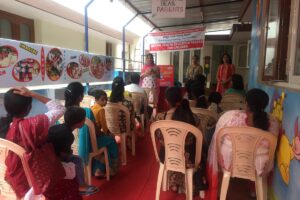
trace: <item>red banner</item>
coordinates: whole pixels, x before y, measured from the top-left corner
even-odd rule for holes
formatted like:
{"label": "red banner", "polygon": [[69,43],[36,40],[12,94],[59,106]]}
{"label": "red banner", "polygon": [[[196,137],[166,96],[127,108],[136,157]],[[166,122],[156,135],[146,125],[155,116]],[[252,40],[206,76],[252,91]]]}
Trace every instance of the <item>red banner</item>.
{"label": "red banner", "polygon": [[160,70],[160,86],[166,86],[164,87],[174,86],[174,66],[172,65],[158,65]]}

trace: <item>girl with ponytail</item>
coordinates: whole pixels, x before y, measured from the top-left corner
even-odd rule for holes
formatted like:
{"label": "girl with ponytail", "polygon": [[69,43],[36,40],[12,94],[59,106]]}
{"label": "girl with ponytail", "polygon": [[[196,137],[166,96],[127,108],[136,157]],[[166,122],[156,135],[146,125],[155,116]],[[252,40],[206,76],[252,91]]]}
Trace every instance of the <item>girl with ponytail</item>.
{"label": "girl with ponytail", "polygon": [[[196,126],[200,123],[200,121],[197,116],[193,114],[190,108],[188,99],[183,99],[181,93],[180,88],[176,87],[171,87],[166,90],[166,99],[171,109],[165,113],[163,119],[173,120],[180,121]],[[194,162],[196,146],[196,141],[194,135],[188,132],[185,143],[185,147],[186,165],[188,167],[192,167]],[[176,172],[170,172],[169,178],[168,182],[171,190],[178,192],[185,191],[185,177],[183,174]],[[200,167],[196,172],[193,177],[198,181],[194,181],[194,193],[198,193],[199,191],[207,188],[204,175],[205,172],[203,167]],[[162,134],[158,131],[156,135],[161,144],[160,148],[159,155],[161,162],[164,162],[165,153],[165,149],[163,145],[164,143]],[[202,162],[200,166],[203,166]],[[206,159],[201,159],[204,161]]]}
{"label": "girl with ponytail", "polygon": [[[276,118],[266,113],[265,110],[269,102],[269,98],[266,92],[260,89],[255,88],[250,90],[246,93],[246,111],[239,110],[235,110],[226,112],[220,117],[217,123],[215,132],[209,148],[208,157],[208,170],[207,172],[209,184],[208,199],[216,200],[218,192],[218,172],[217,151],[216,138],[218,133],[221,128],[228,127],[236,127],[249,126],[268,131],[272,133],[277,136],[279,128],[278,122]],[[261,144],[258,148],[257,152],[267,152],[267,153],[256,154],[256,171],[260,176],[264,171],[265,164],[268,162],[268,144]],[[228,169],[230,168],[231,160],[232,144],[229,138],[225,137],[223,143],[221,147],[221,152],[224,162],[224,168]]]}

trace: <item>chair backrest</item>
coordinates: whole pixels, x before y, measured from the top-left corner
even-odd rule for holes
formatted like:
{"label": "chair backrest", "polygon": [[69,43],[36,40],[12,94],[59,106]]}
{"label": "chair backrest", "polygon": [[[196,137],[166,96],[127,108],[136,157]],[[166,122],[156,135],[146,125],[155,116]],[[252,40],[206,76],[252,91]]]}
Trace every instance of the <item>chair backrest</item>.
{"label": "chair backrest", "polygon": [[105,109],[105,114],[107,126],[110,132],[114,134],[120,134],[120,119],[119,112],[122,111],[125,113],[126,121],[126,133],[130,133],[130,113],[127,107],[119,103],[116,103],[108,102],[106,106],[104,107]]}
{"label": "chair backrest", "polygon": [[98,149],[97,143],[96,132],[94,123],[89,119],[87,117],[85,120],[85,126],[86,124],[89,130],[90,138],[92,149],[93,152],[96,152]]}
{"label": "chair backrest", "polygon": [[165,166],[167,170],[177,171],[185,174],[186,169],[185,160],[185,140],[188,133],[192,133],[196,139],[196,146],[195,165],[196,167],[200,163],[201,157],[202,144],[203,136],[200,130],[196,127],[187,123],[171,120],[161,120],[151,124],[150,128],[151,136],[155,154],[157,161],[159,161],[158,153],[157,148],[155,136],[155,131],[160,130],[162,134],[164,139],[165,153]]}
{"label": "chair backrest", "polygon": [[236,177],[248,179],[255,181],[256,177],[256,166],[255,168],[256,150],[258,149],[259,145],[262,140],[267,140],[269,143],[269,161],[267,164],[266,169],[270,169],[273,162],[277,141],[277,137],[272,134],[272,133],[255,128],[251,127],[227,127],[221,129],[217,134],[217,147],[218,157],[219,163],[222,163],[220,151],[224,136],[227,135],[229,136],[232,143],[232,161],[230,170],[232,177]]}
{"label": "chair backrest", "polygon": [[143,113],[144,115],[147,111],[148,99],[146,94],[145,93],[131,92],[131,100],[133,104],[135,113],[139,115],[140,113],[141,115],[140,111],[143,105],[144,109],[144,113]]}
{"label": "chair backrest", "polygon": [[[150,104],[155,104],[155,106],[158,102],[158,97],[156,95],[156,89],[154,88],[144,88],[145,92],[146,90],[148,102]],[[153,97],[152,100],[151,102],[150,100],[149,96],[150,98],[150,93],[151,93]]]}
{"label": "chair backrest", "polygon": [[0,138],[0,199],[5,199],[6,196],[8,200],[9,199],[17,199],[16,195],[12,188],[11,187],[5,180],[5,176],[6,168],[5,161],[9,151],[11,151],[15,153],[21,160],[24,171],[29,185],[31,185],[31,182],[28,173],[28,165],[26,164],[23,156],[25,152],[25,149],[18,145],[10,141],[3,139]]}
{"label": "chair backrest", "polygon": [[214,112],[207,109],[199,108],[192,107],[191,109],[194,114],[200,119],[201,130],[202,130],[205,135],[206,133],[207,127],[210,126],[215,126],[218,120],[218,115]]}
{"label": "chair backrest", "polygon": [[237,94],[225,94],[224,96],[223,94],[222,100],[220,104],[222,111],[235,110],[245,110],[246,105],[245,102],[245,97],[241,95]]}
{"label": "chair backrest", "polygon": [[196,107],[196,102],[197,104],[196,100],[189,100],[189,104],[191,108],[194,107]]}
{"label": "chair backrest", "polygon": [[80,104],[81,107],[85,107],[89,108],[94,104],[95,100],[96,99],[92,96],[86,95],[83,97],[83,99]]}

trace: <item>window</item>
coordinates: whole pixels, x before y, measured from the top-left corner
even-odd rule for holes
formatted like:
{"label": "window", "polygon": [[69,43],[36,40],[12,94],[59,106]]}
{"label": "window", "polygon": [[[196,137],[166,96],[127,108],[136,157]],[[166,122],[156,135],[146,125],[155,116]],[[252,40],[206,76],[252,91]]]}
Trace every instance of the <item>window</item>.
{"label": "window", "polygon": [[106,42],[106,56],[112,56],[112,45],[113,47],[112,43],[108,42]]}
{"label": "window", "polygon": [[264,14],[263,19],[265,19],[264,26],[262,29],[262,46],[265,50],[264,49],[263,55],[260,60],[260,64],[262,71],[262,81],[275,80],[280,80],[284,81],[287,80],[286,71],[286,67],[288,40],[290,14],[290,10],[291,0],[279,1],[281,0],[273,0],[271,1],[264,1]]}
{"label": "window", "polygon": [[288,52],[290,55],[288,60],[289,74],[289,80],[291,83],[300,84],[300,18],[299,20],[300,14],[299,15],[300,9],[300,2],[298,1],[292,1],[291,14],[291,37],[289,43],[289,52]]}
{"label": "window", "polygon": [[183,62],[183,76],[185,80],[186,76],[185,78],[186,71],[187,69],[190,64],[191,59],[190,56],[190,51],[184,51]]}
{"label": "window", "polygon": [[1,38],[5,38],[19,40],[23,41],[34,42],[34,21],[30,19],[29,19],[0,10],[0,36]]}

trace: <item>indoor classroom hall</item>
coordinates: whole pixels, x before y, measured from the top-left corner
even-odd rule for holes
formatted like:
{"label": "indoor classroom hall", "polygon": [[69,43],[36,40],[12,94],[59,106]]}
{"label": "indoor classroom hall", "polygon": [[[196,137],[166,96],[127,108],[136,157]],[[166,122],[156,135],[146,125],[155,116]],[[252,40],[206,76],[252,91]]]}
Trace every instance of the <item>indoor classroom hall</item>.
{"label": "indoor classroom hall", "polygon": [[[114,176],[112,176],[110,181],[106,181],[105,179],[96,179],[94,176],[91,182],[101,190],[97,193],[89,196],[83,196],[84,200],[95,200],[99,199],[116,200],[155,200],[155,195],[159,163],[155,159],[152,142],[151,141],[150,133],[147,133],[144,137],[140,137],[137,139],[136,150],[136,156],[132,156],[130,151],[127,152],[128,160],[127,165],[120,166],[119,172]],[[229,187],[227,200],[252,200],[256,198],[250,198],[250,193],[248,189],[249,182],[242,179],[232,179]],[[186,198],[185,194],[180,194],[170,191],[165,192],[161,191],[160,200],[185,200]],[[193,200],[201,200],[200,197],[195,196]]]}

